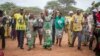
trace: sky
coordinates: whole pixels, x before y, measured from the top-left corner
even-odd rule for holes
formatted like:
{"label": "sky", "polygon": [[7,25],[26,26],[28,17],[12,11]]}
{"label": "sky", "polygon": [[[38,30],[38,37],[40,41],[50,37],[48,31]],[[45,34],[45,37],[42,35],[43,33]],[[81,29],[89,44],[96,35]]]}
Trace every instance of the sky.
{"label": "sky", "polygon": [[[52,0],[0,0],[0,4],[7,2],[12,2],[17,5],[20,6],[32,7],[33,6],[38,7],[42,9],[45,7],[48,1],[54,1]],[[77,4],[73,6],[83,9],[84,10],[85,10],[89,7],[90,7],[92,2],[95,1],[97,2],[100,1],[100,0],[76,0]]]}

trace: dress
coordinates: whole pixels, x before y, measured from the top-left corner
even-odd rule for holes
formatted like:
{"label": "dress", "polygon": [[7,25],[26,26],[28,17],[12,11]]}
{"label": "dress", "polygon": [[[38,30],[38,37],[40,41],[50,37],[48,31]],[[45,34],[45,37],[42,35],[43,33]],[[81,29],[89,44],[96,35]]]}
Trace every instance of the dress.
{"label": "dress", "polygon": [[55,20],[55,23],[56,35],[57,38],[62,38],[63,34],[63,32],[65,25],[65,18],[63,17],[59,17],[57,16]]}
{"label": "dress", "polygon": [[52,23],[51,16],[46,16],[44,22],[43,26],[44,32],[43,37],[44,35],[44,42],[43,47],[46,48],[50,48],[52,45]]}
{"label": "dress", "polygon": [[73,18],[73,16],[71,17],[72,16],[67,16],[65,22],[66,24],[66,28],[64,29],[67,29],[68,35],[68,45],[72,44],[72,40],[73,34],[72,35],[73,32],[71,30],[71,22]]}
{"label": "dress", "polygon": [[35,20],[31,19],[29,20],[28,21],[27,27],[26,34],[28,45],[29,48],[33,48],[32,47],[35,43],[36,32],[34,31],[33,30],[33,25],[36,23]]}

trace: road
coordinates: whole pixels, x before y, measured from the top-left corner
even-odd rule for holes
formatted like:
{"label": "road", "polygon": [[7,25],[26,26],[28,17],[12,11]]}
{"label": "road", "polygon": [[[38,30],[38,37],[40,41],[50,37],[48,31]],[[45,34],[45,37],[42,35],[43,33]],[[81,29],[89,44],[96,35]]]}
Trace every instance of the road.
{"label": "road", "polygon": [[[19,50],[21,49],[17,48],[17,40],[14,40],[14,41],[9,38],[6,39],[6,49],[4,50],[5,56],[95,56],[93,51],[89,50],[87,45],[86,47],[82,46],[82,51],[77,50],[77,41],[76,39],[75,46],[74,48],[68,47],[67,42],[67,34],[64,34],[62,42],[62,47],[60,47],[57,45],[55,45],[53,46],[51,51],[49,50],[42,49],[44,48],[40,45],[39,44],[38,38],[37,36],[36,44],[36,48],[34,48],[30,51],[27,51],[28,47],[27,49],[27,45],[24,44],[24,50]],[[25,38],[25,42],[26,44],[26,40]]]}

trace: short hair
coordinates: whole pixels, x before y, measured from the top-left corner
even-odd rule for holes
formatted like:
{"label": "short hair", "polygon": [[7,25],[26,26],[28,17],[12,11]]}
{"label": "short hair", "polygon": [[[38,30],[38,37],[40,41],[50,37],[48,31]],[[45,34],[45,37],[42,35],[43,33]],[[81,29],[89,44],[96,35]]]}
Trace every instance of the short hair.
{"label": "short hair", "polygon": [[0,11],[0,17],[4,16],[3,15],[3,11],[1,9]]}

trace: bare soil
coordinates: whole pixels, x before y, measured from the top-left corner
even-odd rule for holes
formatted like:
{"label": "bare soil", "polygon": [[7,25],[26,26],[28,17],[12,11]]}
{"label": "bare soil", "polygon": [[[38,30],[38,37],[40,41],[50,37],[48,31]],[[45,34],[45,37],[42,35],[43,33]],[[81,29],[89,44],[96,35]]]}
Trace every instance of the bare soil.
{"label": "bare soil", "polygon": [[57,45],[56,44],[53,46],[51,51],[49,50],[47,50],[43,49],[42,45],[39,45],[38,37],[37,36],[36,44],[36,48],[34,48],[30,51],[27,51],[28,48],[26,44],[25,46],[26,42],[26,38],[25,37],[24,50],[19,49],[17,46],[17,40],[12,40],[9,38],[6,39],[6,49],[4,51],[5,56],[95,56],[94,52],[90,50],[89,50],[88,46],[84,47],[83,45],[82,47],[82,51],[77,50],[77,41],[76,39],[75,46],[74,48],[68,47],[67,41],[68,37],[67,39],[67,34],[64,34],[64,36],[62,42],[62,47],[60,47]]}

